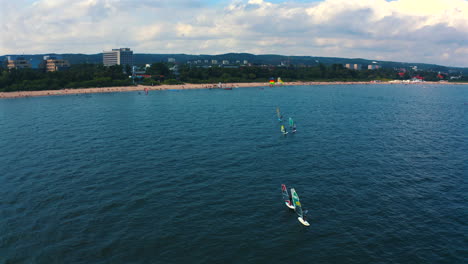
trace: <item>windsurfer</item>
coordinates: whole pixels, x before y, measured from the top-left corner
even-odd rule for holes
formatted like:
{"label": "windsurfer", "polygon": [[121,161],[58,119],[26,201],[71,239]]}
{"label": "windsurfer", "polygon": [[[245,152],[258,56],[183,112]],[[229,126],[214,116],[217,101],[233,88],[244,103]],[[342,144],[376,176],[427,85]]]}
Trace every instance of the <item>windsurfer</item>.
{"label": "windsurfer", "polygon": [[308,212],[308,210],[307,210],[303,213],[302,218],[304,222],[307,222],[306,217],[306,216]]}

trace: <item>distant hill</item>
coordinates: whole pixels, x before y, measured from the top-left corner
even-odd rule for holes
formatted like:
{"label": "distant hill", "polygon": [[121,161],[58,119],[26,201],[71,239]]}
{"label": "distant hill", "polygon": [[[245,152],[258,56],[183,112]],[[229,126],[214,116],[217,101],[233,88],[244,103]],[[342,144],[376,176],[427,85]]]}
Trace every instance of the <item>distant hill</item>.
{"label": "distant hill", "polygon": [[[299,65],[310,66],[317,65],[319,62],[325,64],[347,64],[345,63],[360,64],[365,66],[373,63],[373,60],[358,58],[319,57],[311,56],[300,56],[266,55],[257,55],[246,53],[231,53],[216,55],[204,55],[176,54],[147,54],[135,53],[134,60],[136,65],[150,64],[156,62],[167,62],[169,58],[174,58],[179,63],[185,63],[198,60],[205,61],[217,60],[219,64],[223,60],[228,60],[233,63],[237,61],[243,62],[245,59],[250,63],[257,65],[279,65],[282,63],[285,65]],[[465,75],[468,75],[468,68],[444,66],[432,64],[384,61],[377,61],[382,68],[408,68],[411,66],[417,66],[418,69],[425,70],[447,72],[460,72]],[[102,63],[102,54],[37,54],[33,55],[23,55],[36,62],[42,60],[43,55],[57,55],[61,56],[72,64],[90,63],[95,64]],[[7,55],[0,57],[0,61],[5,61]]]}

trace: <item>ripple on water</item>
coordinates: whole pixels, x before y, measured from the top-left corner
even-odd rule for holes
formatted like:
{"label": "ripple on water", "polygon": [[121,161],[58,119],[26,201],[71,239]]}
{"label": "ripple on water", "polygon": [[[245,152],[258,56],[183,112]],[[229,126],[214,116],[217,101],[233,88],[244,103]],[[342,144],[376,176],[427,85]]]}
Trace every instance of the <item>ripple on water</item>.
{"label": "ripple on water", "polygon": [[[466,98],[466,87],[445,86],[411,87],[395,85],[341,86],[282,87],[267,89],[237,89],[231,92],[208,90],[151,93],[147,96],[135,93],[97,94],[90,98],[78,96],[46,97],[0,101],[2,113],[0,147],[0,198],[0,263],[131,263],[135,262],[162,263],[256,263],[299,262],[336,263],[462,263],[466,254],[466,211],[464,169],[466,150],[463,143],[466,125],[465,110],[459,98]],[[281,203],[280,183],[296,188],[312,225],[307,229],[299,223],[294,213]],[[275,107],[280,107],[283,115],[297,120],[298,132],[285,137],[280,134]]]}

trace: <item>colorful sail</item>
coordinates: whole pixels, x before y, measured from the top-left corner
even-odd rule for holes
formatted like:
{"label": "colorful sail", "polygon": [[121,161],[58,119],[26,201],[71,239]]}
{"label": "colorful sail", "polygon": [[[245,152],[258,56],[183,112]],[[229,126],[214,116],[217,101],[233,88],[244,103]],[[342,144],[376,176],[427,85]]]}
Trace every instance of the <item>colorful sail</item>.
{"label": "colorful sail", "polygon": [[289,195],[286,187],[283,183],[281,186],[282,190],[282,193],[283,199],[285,202],[289,200]]}
{"label": "colorful sail", "polygon": [[282,191],[282,193],[283,199],[286,205],[292,209],[293,207],[292,208],[292,203],[290,199],[289,194],[285,185],[283,184],[281,185]]}
{"label": "colorful sail", "polygon": [[289,119],[289,126],[292,128],[294,124],[294,122],[292,118],[290,116]]}
{"label": "colorful sail", "polygon": [[284,135],[285,134],[287,133],[285,128],[284,125],[281,125],[281,131]]}
{"label": "colorful sail", "polygon": [[282,121],[282,115],[281,115],[279,107],[276,108],[276,109],[278,121]]}
{"label": "colorful sail", "polygon": [[295,210],[298,216],[302,218],[303,216],[303,214],[301,204],[298,196],[294,188],[291,188],[291,192],[292,196],[293,204],[295,208]]}

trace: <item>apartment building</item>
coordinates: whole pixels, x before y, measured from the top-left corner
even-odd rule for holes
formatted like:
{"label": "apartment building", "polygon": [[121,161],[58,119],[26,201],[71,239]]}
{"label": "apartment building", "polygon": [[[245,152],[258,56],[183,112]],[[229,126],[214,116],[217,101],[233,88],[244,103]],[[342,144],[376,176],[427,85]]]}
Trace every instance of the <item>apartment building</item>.
{"label": "apartment building", "polygon": [[53,72],[62,70],[67,69],[70,67],[70,63],[66,60],[62,59],[61,57],[55,56],[44,56],[43,58],[44,62],[43,64],[46,71],[49,72]]}
{"label": "apartment building", "polygon": [[21,56],[7,56],[7,67],[9,70],[14,69],[23,69],[27,68],[31,69],[32,67],[31,61],[25,58],[27,57]]}
{"label": "apartment building", "polygon": [[117,49],[113,49],[110,51],[104,51],[103,54],[103,62],[104,66],[123,65],[128,65],[133,66],[133,51],[129,48],[121,48]]}

